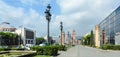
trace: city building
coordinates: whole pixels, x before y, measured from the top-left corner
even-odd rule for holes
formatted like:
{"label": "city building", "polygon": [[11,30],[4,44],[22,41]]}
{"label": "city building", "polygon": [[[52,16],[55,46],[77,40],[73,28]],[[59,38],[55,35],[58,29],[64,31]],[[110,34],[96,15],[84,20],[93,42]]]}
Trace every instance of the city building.
{"label": "city building", "polygon": [[[107,44],[115,44],[115,39],[116,33],[119,33],[120,31],[120,6],[115,10],[101,22],[99,23],[100,29],[100,45]],[[118,36],[118,35],[117,34],[117,36]],[[119,39],[119,41],[120,41],[120,40]]]}
{"label": "city building", "polygon": [[81,39],[78,39],[77,42],[78,45],[81,45]]}
{"label": "city building", "polygon": [[16,28],[12,26],[11,26],[9,22],[2,22],[0,25],[0,32],[15,32]]}
{"label": "city building", "polygon": [[72,42],[71,37],[71,35],[68,31],[68,34],[66,34],[65,38],[65,42],[68,46],[69,45],[72,43],[71,40]]}
{"label": "city building", "polygon": [[25,45],[28,44],[35,44],[36,43],[35,40],[36,40],[35,37],[36,33],[35,35],[36,32],[32,30],[22,27],[20,28],[16,28],[12,26],[11,26],[9,22],[2,22],[0,25],[0,32],[8,32],[18,34],[19,37],[18,37],[16,41],[18,41],[19,38],[20,43]]}
{"label": "city building", "polygon": [[15,32],[20,36],[21,40],[21,44],[25,45],[28,44],[35,44],[36,42],[36,37],[35,39],[36,35],[35,37],[36,33],[35,35],[36,32],[32,30],[28,29],[24,27],[22,27],[18,28]]}

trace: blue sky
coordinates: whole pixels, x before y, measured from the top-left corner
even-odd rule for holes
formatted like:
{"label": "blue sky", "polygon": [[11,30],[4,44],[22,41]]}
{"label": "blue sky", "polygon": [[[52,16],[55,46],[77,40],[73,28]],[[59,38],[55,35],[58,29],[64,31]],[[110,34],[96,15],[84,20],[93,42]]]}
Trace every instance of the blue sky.
{"label": "blue sky", "polygon": [[17,28],[20,26],[23,26],[30,29],[35,30],[36,30],[37,36],[46,36],[47,32],[47,22],[45,18],[45,14],[44,12],[46,8],[47,4],[49,4],[50,3],[52,7],[51,10],[52,18],[50,24],[50,35],[53,36],[59,36],[60,34],[60,21],[63,21],[63,25],[65,33],[67,33],[69,31],[71,34],[73,30],[75,30],[77,34],[81,36],[87,34],[85,33],[89,33],[93,28],[94,30],[95,25],[99,24],[102,20],[106,17],[114,10],[120,5],[120,0],[0,0],[0,23],[3,22],[10,22],[11,24],[12,25]]}

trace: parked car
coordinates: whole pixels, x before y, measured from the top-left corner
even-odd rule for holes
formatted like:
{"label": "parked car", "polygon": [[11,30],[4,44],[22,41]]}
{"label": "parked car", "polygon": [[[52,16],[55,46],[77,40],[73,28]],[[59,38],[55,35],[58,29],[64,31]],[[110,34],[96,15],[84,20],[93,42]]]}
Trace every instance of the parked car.
{"label": "parked car", "polygon": [[46,46],[46,44],[44,43],[40,44],[38,45],[40,46]]}
{"label": "parked car", "polygon": [[1,45],[0,48],[3,48]]}
{"label": "parked car", "polygon": [[34,44],[27,44],[24,46],[25,50],[30,50],[30,47],[34,46]]}
{"label": "parked car", "polygon": [[30,47],[26,47],[27,46],[23,47],[26,49],[24,50],[30,50]]}

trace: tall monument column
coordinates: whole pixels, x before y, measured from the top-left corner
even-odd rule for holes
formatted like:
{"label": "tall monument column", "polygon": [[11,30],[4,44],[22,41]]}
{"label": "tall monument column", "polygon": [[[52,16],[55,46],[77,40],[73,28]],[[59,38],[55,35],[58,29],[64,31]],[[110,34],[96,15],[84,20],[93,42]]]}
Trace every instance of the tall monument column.
{"label": "tall monument column", "polygon": [[75,30],[73,30],[72,39],[72,44],[75,45],[76,41],[76,34]]}
{"label": "tall monument column", "polygon": [[65,41],[65,34],[62,30],[62,36],[61,41],[62,39],[62,45],[64,45]]}

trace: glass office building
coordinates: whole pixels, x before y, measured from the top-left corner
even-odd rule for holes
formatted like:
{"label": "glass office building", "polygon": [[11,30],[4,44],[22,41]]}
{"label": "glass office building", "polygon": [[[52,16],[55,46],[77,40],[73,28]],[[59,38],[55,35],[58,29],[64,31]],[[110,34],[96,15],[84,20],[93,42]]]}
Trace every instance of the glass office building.
{"label": "glass office building", "polygon": [[100,43],[103,44],[115,44],[115,34],[119,32],[120,32],[120,6],[115,10],[108,16],[99,24],[100,28]]}

